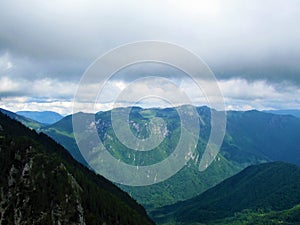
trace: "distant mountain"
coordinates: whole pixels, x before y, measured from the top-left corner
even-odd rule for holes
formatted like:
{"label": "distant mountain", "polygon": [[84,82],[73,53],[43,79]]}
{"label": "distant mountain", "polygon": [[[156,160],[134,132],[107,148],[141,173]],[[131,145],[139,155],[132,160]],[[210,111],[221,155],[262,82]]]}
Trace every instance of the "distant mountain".
{"label": "distant mountain", "polygon": [[254,157],[267,160],[265,161],[283,161],[295,164],[300,165],[300,118],[288,115],[278,115],[253,110],[244,112],[232,111],[227,113],[227,130],[225,139],[221,150],[227,159],[240,163],[248,162]]}
{"label": "distant mountain", "polygon": [[[184,168],[168,180],[154,185],[142,187],[135,187],[119,186],[124,190],[129,193],[141,203],[149,211],[161,206],[174,203],[178,201],[187,199],[195,196],[233,175],[250,165],[264,162],[280,160],[300,165],[300,119],[292,116],[278,115],[252,110],[244,112],[234,111],[227,112],[227,129],[224,141],[220,152],[213,163],[206,170],[200,173],[198,164],[210,133],[210,109],[206,107],[200,107],[197,109],[201,119],[200,128],[200,136],[194,159],[189,162]],[[130,125],[133,132],[138,136],[147,135],[150,130],[142,129],[149,120],[155,116],[163,119],[168,125],[168,134],[160,146],[147,154],[130,150],[125,146],[120,143],[114,133],[111,123],[111,116],[110,111],[97,113],[95,117],[98,133],[101,139],[110,150],[111,154],[130,164],[150,164],[164,159],[174,148],[178,141],[178,134],[180,131],[180,120],[175,108],[163,109],[148,109],[134,108],[131,113],[130,118]],[[81,154],[74,139],[72,124],[72,116],[67,116],[55,124],[43,128],[42,131],[67,148],[74,158],[83,163],[86,163]],[[87,121],[88,114],[82,113],[75,114],[82,122]],[[86,122],[87,131],[90,123]]]}
{"label": "distant mountain", "polygon": [[289,110],[266,110],[263,112],[273,113],[271,114],[286,115],[292,115],[296,117],[300,118],[300,110],[295,109],[291,109]]}
{"label": "distant mountain", "polygon": [[[271,222],[271,216],[280,218],[276,211],[287,210],[294,207],[296,205],[300,204],[300,167],[295,165],[281,162],[273,162],[248,167],[239,173],[225,180],[219,184],[196,197],[185,201],[179,202],[173,205],[163,207],[152,213],[152,216],[160,223],[164,223],[171,221],[182,224],[207,223],[215,222],[219,221],[219,224],[223,224],[222,219],[236,215],[241,212],[235,219],[241,219],[241,215],[248,215],[252,212],[257,213],[251,216],[253,217],[263,211],[266,221],[269,217],[269,222]],[[300,222],[300,218],[298,213],[298,217],[294,217],[294,221],[289,222]],[[300,213],[298,206],[291,211]],[[231,219],[229,224],[233,224],[234,218]],[[265,212],[275,211],[268,214]],[[272,224],[270,223],[262,223],[265,224]]]}
{"label": "distant mountain", "polygon": [[38,134],[0,112],[0,224],[73,224],[105,224],[109,225],[122,224],[153,224],[142,207],[138,204],[132,198],[109,181],[86,168],[73,159],[65,149],[43,133]]}
{"label": "distant mountain", "polygon": [[15,113],[17,114],[25,117],[36,121],[40,123],[50,125],[48,124],[53,124],[57,122],[63,118],[63,116],[55,112],[51,111],[19,111]]}
{"label": "distant mountain", "polygon": [[19,115],[10,111],[3,109],[0,108],[0,112],[10,117],[10,118],[18,121],[29,128],[33,129],[38,130],[44,125],[32,119],[30,119],[21,115]]}

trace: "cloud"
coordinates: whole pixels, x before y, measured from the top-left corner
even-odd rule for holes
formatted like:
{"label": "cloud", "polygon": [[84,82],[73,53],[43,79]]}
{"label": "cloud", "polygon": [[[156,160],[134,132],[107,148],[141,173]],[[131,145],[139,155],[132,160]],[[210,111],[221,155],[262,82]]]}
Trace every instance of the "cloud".
{"label": "cloud", "polygon": [[[71,111],[68,107],[83,73],[95,59],[109,50],[125,43],[143,40],[160,40],[174,43],[187,48],[202,58],[212,69],[219,81],[228,105],[235,108],[252,107],[299,107],[299,99],[295,96],[300,87],[300,24],[300,6],[297,0],[258,1],[220,0],[196,0],[178,1],[170,0],[158,2],[147,0],[131,0],[127,1],[111,0],[96,1],[92,0],[62,1],[44,1],[30,0],[25,2],[16,0],[5,0],[0,3],[0,96],[3,106],[7,106],[9,100],[27,97],[26,102],[16,102],[16,108],[30,107],[30,100],[33,108],[38,104],[55,108],[59,101],[65,103],[58,107],[65,107],[65,111]],[[142,74],[156,73],[179,84],[184,81],[180,80],[178,72],[158,67],[143,67],[134,66],[116,80],[109,84],[105,95],[106,99],[101,108],[110,107],[115,93]],[[205,96],[192,97],[199,103],[205,101]],[[98,88],[97,84],[85,88],[90,91]],[[151,87],[145,86],[139,89],[141,93]]]}
{"label": "cloud", "polygon": [[296,86],[289,83],[284,83],[280,85],[274,85],[264,80],[248,82],[250,81],[239,79],[233,79],[229,80],[224,80],[219,82],[219,85],[223,93],[225,99],[226,109],[231,110],[242,110],[257,109],[261,110],[268,109],[296,109],[300,107],[300,89]]}
{"label": "cloud", "polygon": [[9,58],[8,54],[6,54],[8,53],[4,54],[1,56],[0,57],[0,70],[1,72],[5,72],[9,70],[13,67],[13,65]]}
{"label": "cloud", "polygon": [[47,101],[42,101],[39,99],[32,98],[28,97],[5,97],[7,98],[2,98],[0,104],[0,108],[2,108],[13,111],[13,112],[26,110],[24,111],[46,111],[50,109],[51,110],[59,113],[63,115],[67,115],[71,113],[72,112],[72,108],[73,102],[71,101],[66,100],[54,101],[49,100]]}
{"label": "cloud", "polygon": [[59,73],[62,78],[64,73],[71,74],[85,69],[91,61],[108,50],[124,43],[148,39],[160,40],[173,42],[189,48],[203,58],[215,71],[220,79],[234,77],[238,77],[250,79],[258,79],[263,76],[272,81],[286,79],[299,84],[299,69],[300,48],[298,41],[300,37],[299,22],[300,18],[298,1],[294,0],[282,1],[242,1],[232,0],[224,2],[220,0],[208,1],[201,0],[152,2],[132,0],[124,2],[115,0],[111,1],[66,1],[58,1],[44,2],[33,0],[24,2],[13,0],[2,2],[0,12],[0,49],[8,51],[15,57],[23,57],[35,64],[45,67],[44,71],[50,70],[50,75],[55,75],[56,69],[61,68],[60,61],[64,66]]}
{"label": "cloud", "polygon": [[[171,79],[149,77],[149,78],[137,80],[133,83],[117,80],[110,80],[104,87],[101,92],[98,84],[87,85],[82,88],[82,99],[76,103],[75,111],[93,112],[104,111],[117,107],[123,107],[135,105],[139,105],[145,107],[168,107],[182,104],[211,105],[206,96],[210,95],[210,100],[214,100],[214,93],[205,93],[191,80],[184,79],[179,82]],[[26,83],[27,86],[32,88],[23,89],[21,83],[12,82],[9,78],[5,77],[0,82],[0,94],[1,98],[0,107],[14,111],[25,110],[47,110],[51,109],[65,115],[72,113],[73,107],[73,97],[77,89],[77,83],[62,83],[56,80],[40,80],[36,81],[32,84]],[[266,81],[256,81],[250,82],[244,79],[218,80],[218,84],[223,95],[225,103],[225,109],[229,110],[264,109],[273,109],[296,108],[300,108],[300,91],[298,87],[286,83],[284,87],[270,84]],[[206,86],[208,91],[213,86],[210,80],[197,81]],[[98,99],[91,99],[98,94]],[[180,97],[183,93],[188,98]],[[13,94],[9,93],[13,90]]]}
{"label": "cloud", "polygon": [[41,99],[64,99],[62,98],[72,99],[74,95],[74,91],[77,87],[76,83],[67,82],[63,82],[55,80],[49,78],[45,78],[38,80],[14,80],[6,76],[2,76],[4,77],[0,77],[0,97],[2,98],[15,96],[16,97],[23,97],[23,96],[40,98]]}

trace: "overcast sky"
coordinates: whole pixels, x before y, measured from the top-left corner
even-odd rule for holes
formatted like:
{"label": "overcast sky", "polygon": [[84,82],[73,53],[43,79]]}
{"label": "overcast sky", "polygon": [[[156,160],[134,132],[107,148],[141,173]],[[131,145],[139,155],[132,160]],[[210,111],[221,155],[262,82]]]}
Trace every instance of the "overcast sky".
{"label": "overcast sky", "polygon": [[[131,42],[146,40],[160,40],[180,45],[190,50],[202,58],[216,75],[219,86],[224,96],[226,109],[269,109],[300,108],[300,2],[296,0],[251,0],[223,0],[149,1],[142,0],[120,1],[113,0],[51,1],[28,1],[0,0],[0,107],[13,111],[24,110],[53,110],[63,114],[72,113],[72,101],[80,79],[87,67],[98,57],[113,48]],[[109,98],[113,100],[112,93],[118,93],[129,84],[125,77],[109,82],[102,96],[106,101],[98,107],[100,111],[112,107]],[[153,87],[155,82],[151,84],[139,82],[135,88],[142,90]],[[189,81],[183,80],[180,85],[189,90],[191,97],[197,91],[189,87]],[[195,104],[205,104],[200,98],[194,97]],[[163,83],[157,83],[161,90],[167,90]]]}

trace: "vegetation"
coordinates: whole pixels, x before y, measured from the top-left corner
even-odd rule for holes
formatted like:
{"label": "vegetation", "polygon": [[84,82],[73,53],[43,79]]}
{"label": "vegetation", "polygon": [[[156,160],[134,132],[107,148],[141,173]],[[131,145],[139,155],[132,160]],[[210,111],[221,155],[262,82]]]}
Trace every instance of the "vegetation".
{"label": "vegetation", "polygon": [[277,115],[251,110],[253,111],[239,112],[232,111],[227,113],[227,134],[231,139],[224,143],[224,148],[223,149],[226,158],[239,162],[245,162],[254,157],[271,161],[283,161],[300,165],[300,156],[299,152],[300,136],[300,119],[289,115]]}
{"label": "vegetation", "polygon": [[225,219],[215,222],[208,224],[215,225],[275,225],[279,224],[284,225],[289,225],[300,224],[300,205],[297,205],[293,207],[293,208],[285,210],[279,211],[273,211],[261,212],[250,210],[245,210],[239,213],[236,213],[234,217],[225,218]]}
{"label": "vegetation", "polygon": [[[269,161],[278,160],[300,164],[298,149],[300,138],[300,119],[292,116],[270,114],[256,111],[238,112],[228,112],[227,119],[227,132],[220,152],[207,170],[200,172],[198,168],[200,158],[203,152],[210,133],[210,109],[206,107],[199,107],[198,111],[200,116],[200,132],[198,145],[191,161],[180,171],[168,180],[154,185],[142,187],[131,187],[118,185],[145,206],[155,220],[162,224],[235,224],[295,224],[299,223],[300,187],[299,167],[282,162],[258,164]],[[133,200],[108,181],[90,171],[86,167],[75,162],[69,154],[45,135],[26,130],[20,133],[24,128],[11,129],[3,123],[4,131],[10,135],[1,133],[0,140],[2,145],[17,151],[16,155],[10,156],[12,161],[6,169],[0,169],[7,172],[11,171],[12,165],[19,165],[20,182],[24,186],[23,172],[25,167],[31,160],[47,171],[57,171],[54,175],[47,172],[39,172],[39,166],[32,166],[31,173],[35,174],[36,183],[42,183],[41,187],[33,187],[43,189],[47,194],[50,190],[63,191],[68,196],[72,196],[73,202],[67,197],[71,205],[76,205],[75,210],[60,204],[65,197],[58,195],[58,200],[51,195],[43,196],[40,191],[37,198],[30,192],[31,199],[45,199],[41,202],[53,201],[52,206],[65,209],[68,221],[80,221],[80,215],[92,224],[97,224],[96,221],[102,221],[108,216],[110,220],[105,220],[107,224],[120,222],[120,215],[125,215],[125,219],[122,224],[132,219],[138,222],[142,218],[150,223],[144,210]],[[167,126],[167,132],[161,131],[160,135],[165,136],[163,142],[154,150],[141,153],[128,148],[118,140],[112,127],[110,111],[106,112],[100,112],[95,115],[96,127],[100,139],[113,156],[129,164],[136,165],[147,165],[160,161],[168,156],[176,146],[180,135],[180,121],[175,108],[161,109],[143,109],[136,107],[131,110],[129,122],[130,129],[137,138],[146,138],[151,134],[152,128],[148,125],[153,117],[163,118]],[[72,125],[72,116],[67,116],[57,123],[46,127],[39,127],[38,130],[44,132],[66,147],[73,157],[83,164],[87,165],[80,152],[75,141]],[[84,113],[76,114],[87,127],[91,124],[87,119],[89,115]],[[21,152],[31,152],[29,157],[18,151],[23,148],[14,149],[16,142],[18,147],[24,143],[28,143]],[[16,205],[2,205],[6,212],[11,212]],[[17,118],[13,113],[9,116],[25,123],[23,118]],[[69,180],[63,186],[51,184]],[[80,211],[76,202],[81,202],[84,214]],[[51,183],[43,182],[44,177],[49,177]],[[47,206],[42,204],[39,208],[45,211]],[[119,210],[110,210],[116,205],[120,206]],[[28,160],[17,162],[13,161],[23,158]],[[81,138],[87,138],[83,131]],[[33,214],[39,216],[41,210]],[[94,194],[102,191],[107,194]],[[12,202],[18,202],[18,199],[11,199]],[[77,181],[78,186],[74,185],[73,180]],[[255,165],[244,170],[248,165]],[[2,159],[9,157],[5,154]],[[22,126],[18,124],[11,127]]]}
{"label": "vegetation", "polygon": [[292,208],[296,205],[300,204],[300,167],[298,166],[281,162],[276,162],[272,163],[266,163],[249,167],[236,175],[229,178],[214,187],[194,198],[185,201],[179,202],[173,205],[162,207],[151,215],[159,222],[164,223],[171,221],[181,222],[185,224],[202,223],[216,223],[217,219],[221,225],[225,222],[229,224],[245,224],[252,224],[260,224],[256,221],[272,221],[273,218],[279,221],[285,220],[290,223],[289,219],[294,221],[299,220],[299,206]]}
{"label": "vegetation", "polygon": [[[231,162],[220,154],[209,168],[203,172],[199,172],[199,160],[206,145],[210,131],[210,108],[198,108],[202,123],[201,122],[199,141],[193,159],[181,171],[169,179],[163,182],[154,185],[142,187],[131,187],[120,185],[119,186],[133,197],[149,211],[161,206],[174,203],[180,200],[184,200],[195,196],[220,182],[224,179],[233,175],[248,165],[249,163],[240,164],[233,161]],[[129,124],[132,131],[137,137],[145,138],[150,135],[151,131],[146,125],[152,117],[158,117],[163,119],[167,126],[167,134],[162,133],[159,135],[164,135],[164,141],[156,148],[150,151],[142,152],[130,149],[121,143],[115,135],[111,122],[111,111],[104,112],[100,112],[95,115],[96,127],[100,138],[113,156],[129,164],[136,165],[149,165],[164,159],[173,152],[178,142],[180,131],[180,122],[179,117],[175,108],[159,109],[144,109],[136,107],[131,110],[129,120]],[[44,128],[42,131],[66,147],[77,160],[85,163],[76,144],[75,140],[69,137],[72,132],[72,117],[68,116],[55,124]],[[74,114],[80,121],[84,121],[87,128],[91,122],[88,120],[89,114],[81,113]],[[83,130],[81,139],[90,138],[85,136]],[[117,109],[122,112],[123,108]]]}
{"label": "vegetation", "polygon": [[21,115],[18,115],[14,113],[0,108],[0,112],[8,116],[12,119],[16,120],[20,122],[27,127],[31,129],[33,129],[39,131],[44,125],[36,121],[25,117]]}
{"label": "vegetation", "polygon": [[66,150],[43,133],[39,134],[25,127],[21,124],[0,113],[0,224],[105,224],[153,224],[142,207],[138,204],[132,198],[109,181],[91,171],[87,168],[74,160]]}
{"label": "vegetation", "polygon": [[[197,108],[200,118],[200,132],[199,141],[193,159],[178,173],[166,181],[151,186],[141,187],[129,187],[120,185],[120,187],[131,195],[149,211],[161,206],[170,204],[191,198],[201,193],[217,184],[223,180],[239,172],[247,166],[264,162],[276,160],[281,160],[293,163],[300,164],[300,156],[298,153],[298,148],[300,140],[300,119],[290,116],[275,115],[267,113],[255,111],[239,112],[232,111],[227,113],[227,130],[224,141],[219,154],[209,168],[203,172],[198,171],[198,164],[207,142],[210,132],[210,109],[206,107]],[[151,131],[146,125],[152,118],[157,117],[161,118],[166,122],[168,132],[163,141],[159,146],[152,151],[142,152],[135,151],[126,147],[116,138],[111,123],[111,111],[100,112],[95,115],[95,119],[99,136],[107,148],[113,156],[127,163],[134,165],[145,165],[154,163],[160,161],[168,156],[174,149],[177,143],[180,132],[180,124],[179,117],[175,108],[157,109],[143,109],[136,107],[131,110],[130,119],[130,127],[133,133],[138,137],[147,137]],[[44,132],[68,149],[72,156],[80,162],[87,165],[80,152],[75,141],[72,137],[73,133],[72,124],[72,116],[67,116],[56,124],[43,128],[41,132]],[[86,121],[86,113],[79,113],[75,115],[83,121]]]}

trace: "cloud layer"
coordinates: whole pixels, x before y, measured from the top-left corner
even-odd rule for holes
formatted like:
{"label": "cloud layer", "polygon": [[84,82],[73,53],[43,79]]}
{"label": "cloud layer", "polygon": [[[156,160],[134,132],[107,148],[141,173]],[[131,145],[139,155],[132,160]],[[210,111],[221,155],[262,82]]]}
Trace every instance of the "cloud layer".
{"label": "cloud layer", "polygon": [[[211,68],[218,79],[226,101],[227,108],[239,109],[250,108],[299,108],[300,66],[300,24],[300,6],[297,0],[249,1],[231,0],[227,1],[215,0],[206,1],[202,0],[170,1],[157,2],[148,0],[113,1],[80,1],[56,0],[47,2],[34,0],[25,1],[5,0],[1,2],[0,13],[0,106],[12,110],[33,109],[55,109],[62,113],[71,113],[70,106],[81,76],[92,61],[109,50],[125,43],[143,40],[160,40],[178,44],[189,49],[202,58]],[[124,77],[111,83],[112,91],[118,90],[117,84],[127,86],[128,80]],[[108,100],[111,93],[107,92]],[[198,104],[203,103],[197,98]]]}

